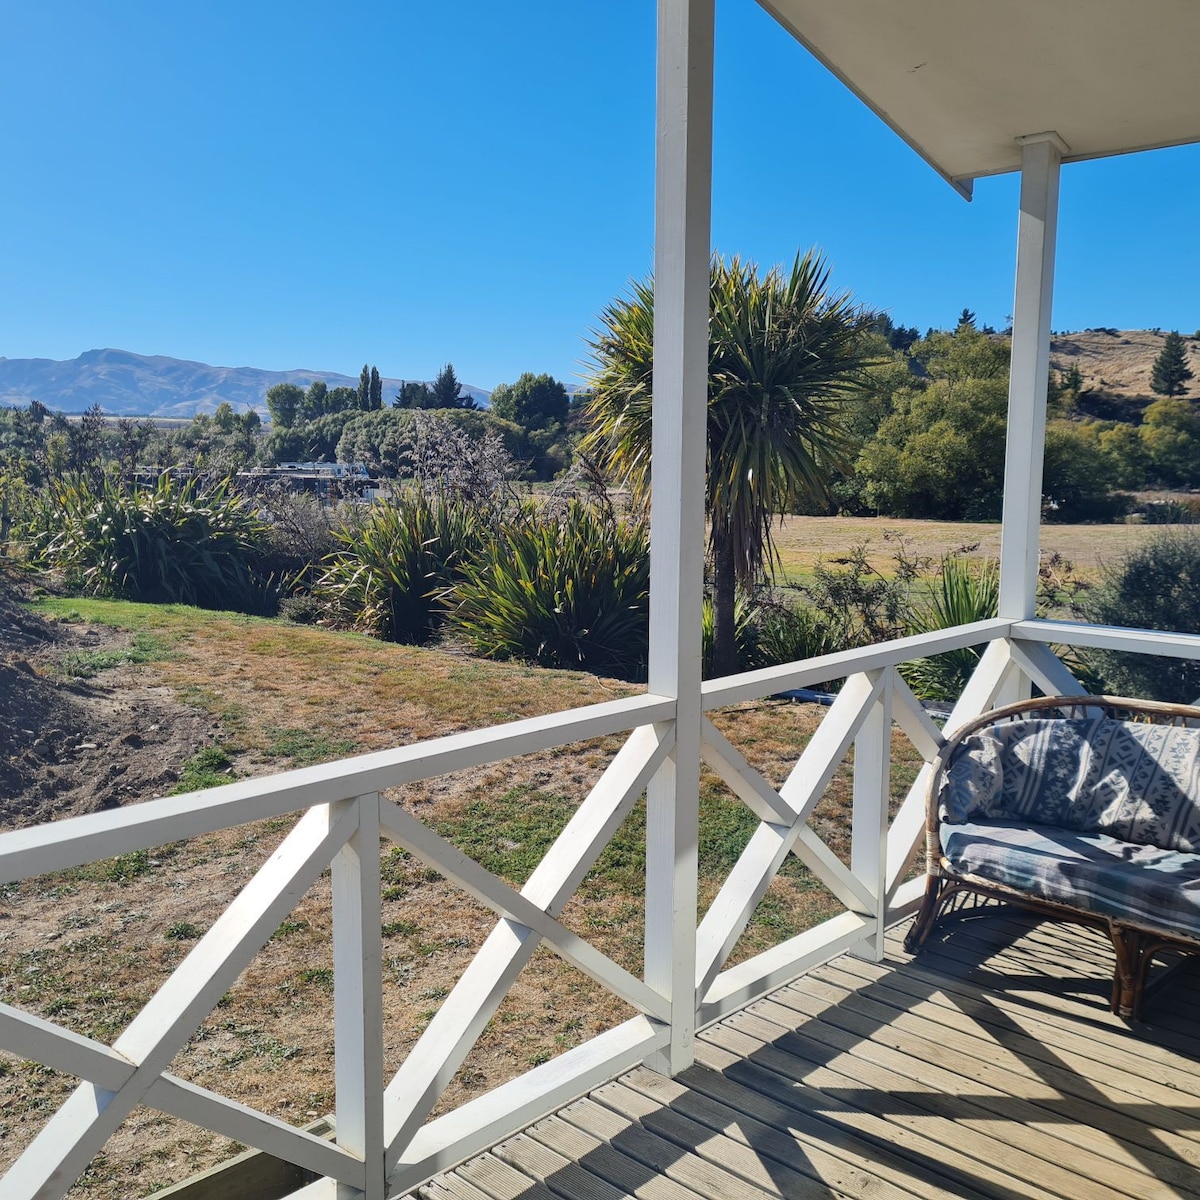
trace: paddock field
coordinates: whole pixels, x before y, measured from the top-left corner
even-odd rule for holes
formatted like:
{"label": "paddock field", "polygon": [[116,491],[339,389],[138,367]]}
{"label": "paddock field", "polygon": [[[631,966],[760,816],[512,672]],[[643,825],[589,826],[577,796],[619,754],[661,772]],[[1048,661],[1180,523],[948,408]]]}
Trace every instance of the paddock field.
{"label": "paddock field", "polygon": [[[860,517],[820,517],[792,516],[773,529],[782,564],[782,580],[803,584],[810,576],[817,560],[834,561],[861,543],[867,544],[869,563],[888,576],[895,571],[895,553],[902,540],[909,555],[927,556],[935,561],[963,547],[972,547],[972,556],[997,558],[1000,546],[1000,523],[975,523]],[[1097,579],[1103,563],[1113,563],[1154,534],[1172,526],[1136,524],[1051,524],[1041,527],[1041,546],[1044,553],[1057,553],[1071,562],[1076,574],[1085,579]]]}

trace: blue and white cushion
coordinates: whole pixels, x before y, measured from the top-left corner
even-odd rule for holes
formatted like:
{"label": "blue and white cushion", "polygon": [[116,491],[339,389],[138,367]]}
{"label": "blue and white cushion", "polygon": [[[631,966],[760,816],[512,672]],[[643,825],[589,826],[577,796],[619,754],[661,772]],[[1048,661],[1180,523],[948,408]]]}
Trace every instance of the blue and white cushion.
{"label": "blue and white cushion", "polygon": [[940,829],[943,853],[954,874],[1009,887],[1023,895],[1036,897],[1167,933],[1200,939],[1200,855],[1132,843],[1103,833],[1081,833],[1056,827],[1001,821],[982,820],[960,824],[946,824]]}
{"label": "blue and white cushion", "polygon": [[1200,730],[1167,725],[1117,721],[1100,718],[1038,718],[995,725],[969,736],[957,747],[942,778],[939,802],[942,821],[957,823],[978,819],[1009,821],[1106,834],[1121,841],[1181,852],[1200,852]]}

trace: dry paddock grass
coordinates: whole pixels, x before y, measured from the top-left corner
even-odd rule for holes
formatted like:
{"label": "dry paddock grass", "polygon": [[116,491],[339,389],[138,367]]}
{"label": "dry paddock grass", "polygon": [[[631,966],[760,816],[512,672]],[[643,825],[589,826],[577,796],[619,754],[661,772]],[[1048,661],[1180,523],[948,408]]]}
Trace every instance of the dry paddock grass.
{"label": "dry paddock grass", "polygon": [[[782,564],[782,578],[801,584],[810,578],[817,561],[832,562],[856,545],[866,543],[870,563],[886,575],[895,571],[894,551],[901,540],[916,554],[936,561],[967,546],[974,557],[998,558],[1000,546],[1000,524],[854,517],[790,517],[775,526],[775,538]],[[1104,564],[1115,564],[1123,555],[1166,527],[1131,524],[1105,525],[1045,525],[1041,527],[1040,543],[1043,555],[1057,554],[1070,561],[1081,578],[1095,580]]]}
{"label": "dry paddock grass", "polygon": [[[238,775],[261,774],[300,762],[406,743],[454,731],[614,698],[638,689],[611,679],[475,660],[459,653],[384,645],[365,638],[223,614],[79,601],[82,618],[154,631],[172,649],[165,660],[121,668],[108,679],[117,688],[134,674],[215,718]],[[294,817],[251,825],[5,888],[0,899],[0,985],[3,999],[110,1044],[286,834]],[[332,1108],[332,972],[328,875],[313,887],[171,1065],[173,1072],[299,1125]],[[616,752],[621,739],[610,738],[465,772],[397,791],[393,797],[497,872],[519,884]],[[492,916],[420,863],[386,844],[382,852],[387,1070],[397,1068],[494,924]],[[549,952],[538,951],[458,1073],[439,1112],[511,1077],[631,1015],[621,1004]],[[71,1195],[106,1200],[146,1195],[240,1150],[239,1145],[141,1108],[127,1120]],[[563,921],[631,970],[641,968],[643,812],[636,810],[564,913]],[[780,784],[825,711],[817,707],[767,699],[717,714],[717,724],[775,784]],[[73,1086],[73,1081],[11,1055],[0,1055],[0,1168],[15,1158]],[[742,959],[837,911],[835,902],[795,864],[773,884],[735,953]],[[705,777],[700,905],[706,908],[753,827],[753,819],[710,777]],[[849,771],[841,769],[814,819],[818,830],[844,856],[848,853]],[[898,733],[894,793],[902,796],[915,771],[911,749]]]}

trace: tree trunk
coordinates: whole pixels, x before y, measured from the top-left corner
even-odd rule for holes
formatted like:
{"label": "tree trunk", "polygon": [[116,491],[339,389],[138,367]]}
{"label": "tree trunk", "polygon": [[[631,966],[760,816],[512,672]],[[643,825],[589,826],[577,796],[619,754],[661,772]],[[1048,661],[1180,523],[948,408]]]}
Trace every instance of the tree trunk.
{"label": "tree trunk", "polygon": [[713,650],[713,675],[720,676],[735,674],[738,669],[735,614],[736,594],[736,576],[731,539],[726,532],[714,523],[713,533],[714,625]]}

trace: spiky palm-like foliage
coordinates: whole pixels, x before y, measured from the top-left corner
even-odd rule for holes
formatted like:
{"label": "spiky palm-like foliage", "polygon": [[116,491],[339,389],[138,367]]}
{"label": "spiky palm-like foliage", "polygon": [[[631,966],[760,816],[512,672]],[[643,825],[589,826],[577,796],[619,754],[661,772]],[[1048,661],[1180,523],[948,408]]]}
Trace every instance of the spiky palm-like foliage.
{"label": "spiky palm-like foliage", "polygon": [[82,476],[57,483],[50,489],[36,542],[39,561],[62,571],[86,593],[157,602],[175,602],[213,608],[260,610],[266,601],[264,584],[254,576],[253,566],[267,532],[243,498],[231,491],[228,480],[206,489],[195,480],[178,483],[165,471],[151,489],[133,488],[108,475],[96,481]]}
{"label": "spiky palm-like foliage", "polygon": [[318,604],[337,622],[389,641],[420,644],[429,640],[442,620],[441,595],[458,580],[464,562],[479,546],[481,539],[480,521],[469,506],[413,489],[389,504],[374,506],[361,521],[336,534],[342,548],[326,559],[323,571],[312,590]]}
{"label": "spiky palm-like foliage", "polygon": [[[976,566],[962,556],[948,555],[942,559],[938,574],[924,602],[915,604],[908,624],[912,633],[927,633],[996,617],[999,591],[999,565],[992,559]],[[982,647],[965,647],[939,655],[916,660],[901,667],[902,675],[918,697],[933,700],[952,701],[958,698],[979,661]]]}
{"label": "spiky palm-like foliage", "polygon": [[808,605],[791,603],[777,596],[770,597],[755,604],[755,630],[752,666],[765,667],[822,656],[845,648],[845,643],[823,614]]}
{"label": "spiky palm-like foliage", "polygon": [[610,511],[575,500],[556,516],[528,506],[508,521],[463,570],[463,579],[453,591],[452,622],[481,654],[498,658],[517,657],[552,667],[583,669],[624,676],[639,674],[644,668],[647,650],[649,594],[648,539],[644,524],[616,521]]}
{"label": "spiky palm-like foliage", "polygon": [[[753,585],[774,560],[772,521],[805,499],[825,496],[831,470],[843,463],[850,449],[839,422],[841,404],[858,389],[868,359],[863,336],[874,316],[855,306],[848,294],[831,291],[826,262],[813,251],[797,256],[789,272],[775,266],[762,275],[754,263],[714,258],[711,271],[707,448],[708,483],[707,496],[715,610],[715,669],[722,674],[736,669],[736,589]],[[612,302],[600,315],[601,327],[591,343],[596,365],[589,408],[591,428],[581,447],[640,495],[647,494],[650,479],[653,334],[653,286],[647,281],[633,284],[628,295]]]}
{"label": "spiky palm-like foliage", "polygon": [[[753,665],[760,665],[757,660],[759,606],[755,599],[739,591],[735,603],[735,639],[739,669],[748,669]],[[702,671],[704,679],[714,676],[715,609],[712,595],[705,595],[702,605],[701,619]]]}

